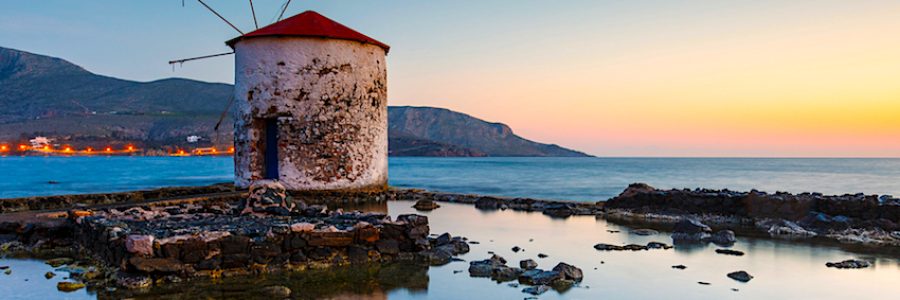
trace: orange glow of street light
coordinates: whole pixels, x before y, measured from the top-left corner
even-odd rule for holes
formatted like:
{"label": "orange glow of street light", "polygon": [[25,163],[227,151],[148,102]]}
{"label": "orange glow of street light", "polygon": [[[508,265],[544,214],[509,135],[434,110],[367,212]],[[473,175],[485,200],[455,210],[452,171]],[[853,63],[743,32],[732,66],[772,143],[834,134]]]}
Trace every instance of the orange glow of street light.
{"label": "orange glow of street light", "polygon": [[127,151],[134,151],[134,146],[130,145],[127,146]]}
{"label": "orange glow of street light", "polygon": [[107,152],[112,152],[112,148],[110,147],[106,147],[105,150]]}
{"label": "orange glow of street light", "polygon": [[20,145],[19,146],[19,150],[23,151],[28,149],[28,146],[23,144],[22,144]]}
{"label": "orange glow of street light", "polygon": [[72,152],[72,148],[70,147],[65,147],[63,151],[66,152]]}
{"label": "orange glow of street light", "polygon": [[8,146],[6,145],[0,145],[0,151],[3,151],[4,152],[9,150]]}
{"label": "orange glow of street light", "polygon": [[49,145],[45,145],[43,148],[43,150],[48,151],[51,149]]}

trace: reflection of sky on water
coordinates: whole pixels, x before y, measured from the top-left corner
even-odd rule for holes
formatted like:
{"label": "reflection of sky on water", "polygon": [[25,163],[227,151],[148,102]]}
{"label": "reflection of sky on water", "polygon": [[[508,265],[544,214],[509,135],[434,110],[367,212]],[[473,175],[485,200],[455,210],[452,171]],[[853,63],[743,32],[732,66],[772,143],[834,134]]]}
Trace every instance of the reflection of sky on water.
{"label": "reflection of sky on water", "polygon": [[[413,202],[388,202],[388,209],[393,217],[408,213],[426,214],[429,218],[432,233],[450,232],[481,243],[471,245],[471,252],[461,257],[467,261],[485,259],[491,250],[506,258],[512,267],[521,259],[534,258],[541,268],[549,269],[562,260],[584,270],[584,282],[561,295],[555,291],[546,292],[540,299],[568,298],[573,299],[662,299],[669,298],[692,299],[890,299],[900,291],[900,258],[850,253],[834,247],[812,246],[802,243],[765,239],[738,238],[738,243],[733,248],[748,253],[741,257],[714,254],[714,245],[667,250],[607,252],[595,251],[592,246],[597,243],[624,244],[656,241],[672,243],[668,235],[640,236],[629,234],[627,228],[590,217],[572,217],[566,220],[552,219],[541,214],[509,211],[482,212],[469,205],[441,203],[442,207],[432,212],[416,212],[411,207]],[[288,277],[272,275],[262,278],[251,278],[217,284],[188,284],[189,288],[171,287],[157,293],[172,295],[184,292],[243,298],[261,298],[257,288],[276,284],[285,285],[310,297],[324,297],[332,299],[520,299],[525,297],[521,290],[483,278],[470,278],[467,273],[468,262],[454,262],[447,265],[428,269],[384,268],[376,271],[346,270],[333,274],[309,276],[301,272]],[[0,275],[0,294],[6,299],[83,299],[92,297],[84,290],[69,294],[59,294],[54,286],[63,276],[46,281],[42,275],[51,268],[43,263],[14,260],[0,260],[0,265],[12,265],[13,276]],[[874,268],[856,270],[827,269],[824,263],[856,257],[876,260]],[[740,283],[726,277],[727,273],[744,269],[756,278],[748,283]],[[687,270],[674,270],[671,265],[686,264]],[[514,254],[512,246],[520,246],[525,250]],[[698,281],[711,282],[710,286],[698,285]],[[538,253],[548,254],[549,258],[537,258]],[[606,230],[621,230],[617,234]],[[453,275],[454,270],[464,271]]]}

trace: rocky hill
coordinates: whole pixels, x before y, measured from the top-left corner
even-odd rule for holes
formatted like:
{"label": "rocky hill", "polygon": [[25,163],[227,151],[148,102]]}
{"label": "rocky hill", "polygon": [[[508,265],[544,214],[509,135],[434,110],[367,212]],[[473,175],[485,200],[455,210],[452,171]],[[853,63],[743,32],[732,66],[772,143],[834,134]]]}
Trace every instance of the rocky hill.
{"label": "rocky hill", "polygon": [[[62,143],[79,147],[83,145],[134,143],[146,148],[160,148],[168,146],[185,146],[187,136],[194,135],[204,137],[207,143],[228,143],[232,138],[230,113],[216,133],[213,128],[227,105],[232,89],[231,85],[173,78],[149,82],[135,82],[95,74],[62,59],[0,47],[0,142],[21,142],[35,136],[51,137]],[[504,124],[487,122],[464,114],[444,109],[425,107],[389,107],[390,154],[397,156],[587,156],[583,153],[556,146],[532,142],[516,135]]]}

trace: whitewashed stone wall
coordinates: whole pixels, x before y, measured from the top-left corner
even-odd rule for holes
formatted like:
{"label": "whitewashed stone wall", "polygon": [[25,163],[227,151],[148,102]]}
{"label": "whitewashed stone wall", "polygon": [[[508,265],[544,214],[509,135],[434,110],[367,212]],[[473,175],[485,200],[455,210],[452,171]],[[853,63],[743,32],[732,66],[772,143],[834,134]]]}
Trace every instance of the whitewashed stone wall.
{"label": "whitewashed stone wall", "polygon": [[277,118],[279,127],[279,180],[290,190],[357,190],[385,189],[387,185],[387,102],[385,52],[381,47],[354,41],[306,37],[257,37],[239,41],[235,46],[235,184],[240,187],[247,187],[251,181],[264,177],[264,160],[261,141],[265,118]]}

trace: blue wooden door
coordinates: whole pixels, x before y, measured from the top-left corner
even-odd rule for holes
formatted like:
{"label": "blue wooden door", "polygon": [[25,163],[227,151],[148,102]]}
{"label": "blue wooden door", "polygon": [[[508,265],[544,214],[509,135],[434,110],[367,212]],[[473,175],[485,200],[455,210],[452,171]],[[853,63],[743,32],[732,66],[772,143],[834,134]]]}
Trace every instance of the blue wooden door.
{"label": "blue wooden door", "polygon": [[266,119],[265,126],[265,150],[264,154],[265,166],[265,179],[279,179],[279,174],[278,165],[279,161],[278,156],[278,128],[277,119],[273,118],[269,119]]}

